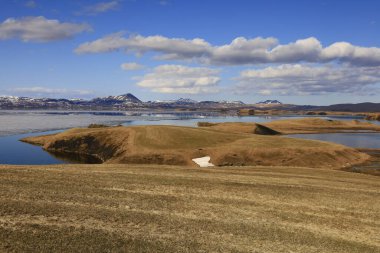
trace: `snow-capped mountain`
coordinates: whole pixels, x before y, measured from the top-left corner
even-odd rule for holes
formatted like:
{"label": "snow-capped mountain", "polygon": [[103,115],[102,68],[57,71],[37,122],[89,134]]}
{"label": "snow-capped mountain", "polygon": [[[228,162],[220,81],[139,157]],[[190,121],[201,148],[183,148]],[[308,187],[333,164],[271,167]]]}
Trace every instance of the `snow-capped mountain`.
{"label": "snow-capped mountain", "polygon": [[44,98],[31,98],[27,97],[5,96],[0,97],[0,108],[25,108],[23,109],[32,108],[34,109],[59,108],[69,109],[74,108],[83,108],[102,107],[106,108],[113,107],[125,107],[138,106],[144,103],[141,101],[132,94],[128,93],[123,95],[115,96],[111,96],[100,98],[96,98],[91,100],[75,99],[66,99]]}
{"label": "snow-capped mountain", "polygon": [[22,108],[26,109],[31,108],[37,108],[41,109],[50,108],[66,108],[73,104],[74,102],[67,99],[63,99],[41,98],[20,97],[14,96],[3,96],[1,97],[0,98],[0,108]]}
{"label": "snow-capped mountain", "polygon": [[274,105],[281,105],[282,103],[280,101],[276,100],[264,100],[266,101],[261,101],[256,104]]}
{"label": "snow-capped mountain", "polygon": [[200,102],[193,100],[189,98],[179,98],[181,99],[173,100],[160,100],[150,101],[147,103],[160,104],[195,104]]}
{"label": "snow-capped mountain", "polygon": [[241,101],[231,101],[221,100],[223,101],[219,101],[219,103],[224,104],[231,104],[240,105],[244,105],[245,103]]}
{"label": "snow-capped mountain", "polygon": [[106,97],[96,98],[90,101],[96,104],[103,104],[107,105],[112,104],[140,104],[143,102],[140,100],[132,94],[130,93],[125,94],[116,96],[110,96]]}
{"label": "snow-capped mountain", "polygon": [[91,100],[77,99],[36,98],[12,96],[0,96],[0,109],[41,109],[90,110],[103,110],[101,109],[114,110],[145,109],[188,109],[192,110],[225,109],[238,109],[253,106],[258,109],[263,108],[273,108],[280,107],[285,110],[289,109],[302,111],[309,110],[339,111],[366,112],[380,112],[380,103],[339,104],[335,105],[325,106],[299,105],[283,104],[277,100],[265,100],[253,105],[247,105],[240,101],[197,101],[187,98],[181,98],[177,100],[160,100],[144,102],[128,92],[127,94],[116,96],[111,96],[100,98],[96,98]]}
{"label": "snow-capped mountain", "polygon": [[181,99],[173,100],[160,100],[150,101],[147,103],[168,104],[186,105],[197,104],[208,104],[212,103],[217,104],[222,104],[239,105],[243,105],[245,104],[241,101],[229,101],[225,100],[217,101],[198,101],[188,98],[179,98]]}
{"label": "snow-capped mountain", "polygon": [[77,99],[66,99],[44,98],[32,98],[26,97],[6,96],[0,97],[0,109],[7,109],[17,108],[22,109],[45,109],[49,108],[70,109],[116,109],[141,108],[166,108],[170,109],[179,108],[200,108],[204,109],[211,108],[236,108],[245,104],[240,101],[198,101],[188,98],[182,98],[175,100],[160,100],[143,102],[132,94],[128,93],[123,95],[102,97],[95,98],[91,100]]}
{"label": "snow-capped mountain", "polygon": [[24,97],[12,96],[1,96],[0,99],[0,101],[16,102],[25,101],[35,101],[35,99],[33,98]]}
{"label": "snow-capped mountain", "polygon": [[175,103],[180,104],[194,104],[199,102],[194,100],[193,100],[189,98],[181,98],[175,101],[177,102]]}

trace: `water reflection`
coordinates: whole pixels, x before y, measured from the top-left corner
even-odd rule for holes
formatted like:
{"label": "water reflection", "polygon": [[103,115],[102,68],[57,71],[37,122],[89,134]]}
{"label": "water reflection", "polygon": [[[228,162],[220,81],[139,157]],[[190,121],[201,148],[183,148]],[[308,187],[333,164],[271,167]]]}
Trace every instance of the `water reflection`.
{"label": "water reflection", "polygon": [[50,154],[56,159],[63,162],[69,163],[73,163],[92,164],[100,164],[104,162],[100,159],[94,156],[85,154],[70,153],[64,152],[65,153],[59,152],[46,151]]}

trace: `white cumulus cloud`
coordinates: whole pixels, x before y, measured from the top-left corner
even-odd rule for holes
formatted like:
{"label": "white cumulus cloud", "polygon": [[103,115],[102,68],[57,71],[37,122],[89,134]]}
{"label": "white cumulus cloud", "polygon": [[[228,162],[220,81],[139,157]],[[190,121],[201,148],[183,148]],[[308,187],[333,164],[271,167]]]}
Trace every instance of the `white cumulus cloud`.
{"label": "white cumulus cloud", "polygon": [[133,52],[141,54],[152,51],[164,54],[165,57],[173,59],[184,59],[197,57],[201,57],[211,47],[208,43],[201,39],[188,40],[176,38],[170,39],[159,35],[155,36],[144,37],[140,35],[134,35],[127,38],[123,38],[123,33],[115,33],[94,41],[84,43],[76,48],[75,52],[79,54],[92,53],[99,53],[110,52],[120,50],[124,50],[127,52]]}
{"label": "white cumulus cloud", "polygon": [[342,62],[346,62],[350,63],[354,65],[363,66],[380,66],[380,48],[372,47],[363,47],[355,46],[349,43],[345,42],[337,42],[325,48],[321,53],[321,59],[327,61],[338,60]]}
{"label": "white cumulus cloud", "polygon": [[170,38],[159,35],[152,36],[132,35],[128,37],[124,37],[123,33],[115,33],[91,42],[87,42],[80,45],[75,50],[78,54],[93,53],[101,53],[121,50],[127,52],[142,54],[152,52],[158,54],[158,59],[165,60],[193,60],[199,63],[214,65],[242,65],[265,64],[271,63],[278,64],[301,63],[305,62],[310,63],[318,63],[335,62],[361,66],[380,66],[380,48],[374,47],[362,47],[353,45],[347,42],[336,42],[324,48],[320,41],[313,37],[302,39],[286,44],[280,44],[277,39],[272,37],[266,38],[259,37],[252,39],[241,37],[234,39],[231,43],[224,45],[213,45],[201,38],[190,39],[176,38]]}
{"label": "white cumulus cloud", "polygon": [[361,95],[374,95],[375,85],[380,84],[380,67],[372,67],[326,66],[316,66],[296,64],[286,64],[273,67],[268,67],[261,69],[254,69],[242,71],[237,79],[238,83],[236,87],[237,92],[241,93],[246,92],[255,93],[263,95],[269,95],[273,94],[282,95],[317,95],[331,93],[349,93]]}
{"label": "white cumulus cloud", "polygon": [[136,84],[141,87],[146,88],[154,92],[163,93],[192,94],[213,93],[219,91],[218,86],[220,79],[218,75],[220,71],[215,69],[199,67],[191,67],[180,65],[162,65],[155,68],[152,72],[147,74],[141,78],[141,80]]}
{"label": "white cumulus cloud", "polygon": [[24,17],[19,19],[11,18],[6,19],[3,23],[0,23],[0,40],[13,39],[19,39],[26,42],[30,41],[35,42],[46,42],[60,40],[70,38],[77,34],[82,32],[91,30],[90,26],[86,24],[67,23],[52,19],[47,19],[42,16],[37,17]]}

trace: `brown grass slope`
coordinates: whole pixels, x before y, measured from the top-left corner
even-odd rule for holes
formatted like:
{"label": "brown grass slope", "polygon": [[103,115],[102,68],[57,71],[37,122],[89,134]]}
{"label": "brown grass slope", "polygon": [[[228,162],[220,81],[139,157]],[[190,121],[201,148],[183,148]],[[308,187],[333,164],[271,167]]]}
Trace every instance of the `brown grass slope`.
{"label": "brown grass slope", "polygon": [[261,124],[256,123],[236,122],[213,123],[208,122],[198,122],[198,127],[203,127],[203,128],[207,127],[210,129],[226,132],[239,133],[255,134],[262,135],[277,135],[281,134],[281,133],[268,127]]}
{"label": "brown grass slope", "polygon": [[380,132],[380,126],[378,125],[366,122],[361,122],[356,120],[348,121],[330,120],[318,118],[303,118],[301,119],[292,119],[278,120],[267,123],[260,125],[254,122],[250,123],[234,122],[221,123],[201,124],[198,126],[202,127],[206,127],[227,132],[242,133],[255,133],[255,131],[260,130],[260,126],[263,126],[276,132],[284,134],[311,133],[326,133],[365,131],[376,131]]}
{"label": "brown grass slope", "polygon": [[369,120],[376,121],[374,120],[380,121],[380,114],[369,114],[365,116],[366,121],[367,120]]}
{"label": "brown grass slope", "polygon": [[295,252],[321,253],[325,252],[354,253],[380,252],[380,201],[380,182],[377,177],[332,170],[280,167],[242,167],[199,169],[189,167],[141,165],[103,165],[10,166],[0,166],[0,252],[212,252]]}
{"label": "brown grass slope", "polygon": [[107,163],[154,164],[181,165],[194,165],[191,159],[208,155],[211,155],[211,162],[216,165],[274,165],[320,167],[342,167],[363,162],[369,158],[367,155],[345,146],[325,142],[295,139],[277,136],[266,136],[218,131],[212,129],[169,126],[136,126],[134,127],[123,127],[72,129],[58,134],[22,139],[26,142],[43,146],[45,150],[57,153],[71,153],[91,155],[96,157]]}
{"label": "brown grass slope", "polygon": [[301,118],[303,119],[281,120],[273,121],[265,124],[265,126],[269,127],[285,134],[302,133],[313,133],[336,132],[359,131],[380,131],[380,126],[378,125],[366,122],[362,122],[357,120],[347,121],[334,120],[330,120],[318,118]]}

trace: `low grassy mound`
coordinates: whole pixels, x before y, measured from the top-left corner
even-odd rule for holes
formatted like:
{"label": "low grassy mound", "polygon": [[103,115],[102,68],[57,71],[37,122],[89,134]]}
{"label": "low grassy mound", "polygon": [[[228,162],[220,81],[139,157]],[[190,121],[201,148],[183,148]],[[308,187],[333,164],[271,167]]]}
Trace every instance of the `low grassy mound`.
{"label": "low grassy mound", "polygon": [[233,122],[220,123],[198,122],[198,127],[201,127],[205,128],[206,127],[210,129],[226,132],[239,133],[255,134],[262,135],[277,135],[281,134],[281,133],[263,125],[255,123]]}
{"label": "low grassy mound", "polygon": [[110,127],[110,126],[102,124],[91,124],[87,127],[90,128],[103,128]]}
{"label": "low grassy mound", "polygon": [[362,122],[357,120],[348,121],[332,120],[317,118],[302,118],[300,119],[280,120],[267,123],[264,125],[266,126],[286,134],[301,133],[312,133],[335,132],[360,131],[380,131],[380,126],[370,123],[366,122]]}
{"label": "low grassy mound", "polygon": [[217,166],[248,165],[270,165],[321,167],[343,167],[354,164],[361,163],[369,158],[366,154],[359,152],[354,149],[340,145],[326,142],[296,139],[277,136],[268,136],[239,133],[235,133],[205,128],[197,128],[170,126],[143,126],[125,127],[121,127],[73,129],[57,134],[26,138],[22,141],[42,146],[47,151],[60,154],[71,154],[92,156],[104,163],[143,164],[195,165],[191,159],[207,156],[211,157],[210,162]]}
{"label": "low grassy mound", "polygon": [[380,121],[380,114],[368,114],[370,115],[366,115],[365,118],[366,120],[375,121],[375,120]]}
{"label": "low grassy mound", "polygon": [[197,123],[198,127],[209,127],[217,125],[219,123],[204,122],[199,122]]}
{"label": "low grassy mound", "polygon": [[338,132],[361,131],[380,131],[380,126],[367,122],[362,122],[357,120],[347,121],[332,120],[317,118],[302,118],[300,119],[289,119],[273,121],[265,124],[235,122],[219,123],[210,123],[210,125],[198,125],[198,126],[227,132],[240,133],[251,133],[269,135],[282,134],[315,133],[331,133]]}
{"label": "low grassy mound", "polygon": [[243,116],[255,115],[255,110],[253,109],[241,109],[238,111],[238,115]]}
{"label": "low grassy mound", "polygon": [[250,134],[254,133],[255,124],[253,123],[234,122],[216,123],[202,122],[198,122],[198,127],[226,132],[237,133],[250,133]]}

